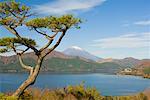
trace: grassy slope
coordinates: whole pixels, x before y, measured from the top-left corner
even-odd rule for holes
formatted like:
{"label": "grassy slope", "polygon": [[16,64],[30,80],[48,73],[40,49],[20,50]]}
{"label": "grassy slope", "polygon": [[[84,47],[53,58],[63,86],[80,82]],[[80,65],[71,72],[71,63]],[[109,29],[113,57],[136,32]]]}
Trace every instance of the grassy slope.
{"label": "grassy slope", "polygon": [[150,74],[150,67],[148,67],[143,70],[145,74]]}
{"label": "grassy slope", "polygon": [[[51,58],[49,59],[44,61],[43,64],[41,71],[48,72],[96,72],[107,73],[112,74],[119,70],[120,70],[121,66],[115,63],[111,62],[103,63],[89,62],[76,58],[72,59],[67,59],[55,58]],[[15,62],[7,64],[2,64],[0,61],[0,71],[3,72],[7,72],[9,70],[17,70],[15,71],[20,72],[24,71],[21,67],[18,61],[18,60]],[[26,64],[34,66],[35,65],[35,61],[32,59],[24,59],[24,61]]]}

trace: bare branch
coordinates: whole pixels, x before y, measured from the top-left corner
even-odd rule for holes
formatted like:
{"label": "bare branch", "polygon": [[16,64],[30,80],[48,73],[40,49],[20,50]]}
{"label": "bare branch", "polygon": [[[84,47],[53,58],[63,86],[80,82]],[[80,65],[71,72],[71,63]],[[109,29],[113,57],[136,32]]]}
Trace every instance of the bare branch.
{"label": "bare branch", "polygon": [[22,55],[20,54],[18,54],[19,61],[21,65],[24,69],[26,69],[30,71],[30,75],[32,75],[33,71],[33,67],[26,65],[23,63]]}
{"label": "bare branch", "polygon": [[27,48],[20,53],[22,55],[23,54],[31,48]]}
{"label": "bare branch", "polygon": [[51,37],[45,33],[38,30],[36,30],[38,29],[34,27],[33,29],[38,33],[45,36],[47,39],[50,39]]}
{"label": "bare branch", "polygon": [[13,34],[19,38],[21,38],[21,37],[15,29],[5,25],[3,26]]}
{"label": "bare branch", "polygon": [[49,40],[47,44],[39,50],[41,52],[50,46],[50,45],[53,41],[53,39],[52,39],[50,40]]}
{"label": "bare branch", "polygon": [[58,33],[58,32],[59,31],[55,32],[56,33],[50,36],[45,33],[38,30],[36,30],[38,29],[34,27],[34,30],[38,33],[45,36],[48,40],[48,43],[43,47],[39,50],[41,52],[50,46],[50,45],[53,41],[55,37]]}
{"label": "bare branch", "polygon": [[51,35],[50,38],[53,38],[53,40],[58,33],[58,31],[56,31],[55,34]]}
{"label": "bare branch", "polygon": [[12,47],[13,51],[17,54],[18,54],[16,49],[14,45],[14,44],[13,42]]}
{"label": "bare branch", "polygon": [[[24,53],[30,49],[31,48],[26,48],[25,50],[19,49],[17,49],[14,45],[14,43],[12,47],[11,46],[12,50],[13,51],[17,54],[16,55],[20,54],[19,55],[25,54]],[[17,53],[17,51],[18,51],[18,52]]]}
{"label": "bare branch", "polygon": [[30,49],[28,48],[24,50],[20,53],[18,53],[16,48],[15,47],[13,42],[12,47],[13,51],[19,56],[19,61],[22,67],[28,70],[30,70],[30,74],[32,74],[33,70],[33,67],[25,65],[23,62],[22,58],[22,54],[26,52],[26,51]]}
{"label": "bare branch", "polygon": [[65,35],[66,31],[67,32],[67,28],[66,30],[64,30],[58,40],[54,46],[47,50],[49,51],[47,52],[46,53],[42,55],[42,58],[46,57],[46,56],[54,50],[60,43],[62,39]]}
{"label": "bare branch", "polygon": [[56,33],[51,36],[50,37],[48,43],[43,47],[38,51],[42,51],[48,48],[53,41],[55,37],[58,33],[57,31]]}

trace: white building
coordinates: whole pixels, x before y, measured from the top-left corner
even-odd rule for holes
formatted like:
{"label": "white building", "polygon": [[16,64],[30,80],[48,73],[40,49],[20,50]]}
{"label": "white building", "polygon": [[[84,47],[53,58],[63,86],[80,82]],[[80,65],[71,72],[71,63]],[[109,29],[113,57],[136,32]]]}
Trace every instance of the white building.
{"label": "white building", "polygon": [[125,67],[124,72],[132,72],[132,69],[130,68],[126,68]]}

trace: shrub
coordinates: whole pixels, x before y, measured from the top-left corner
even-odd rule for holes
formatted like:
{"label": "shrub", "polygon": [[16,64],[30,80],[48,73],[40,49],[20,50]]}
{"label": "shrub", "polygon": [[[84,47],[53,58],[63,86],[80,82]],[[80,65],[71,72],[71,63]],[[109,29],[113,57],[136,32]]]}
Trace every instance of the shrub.
{"label": "shrub", "polygon": [[35,88],[32,88],[25,91],[24,92],[19,98],[20,99],[18,99],[14,97],[12,97],[2,93],[0,93],[0,100],[148,100],[148,99],[143,93],[135,94],[137,95],[127,96],[101,96],[99,92],[100,91],[98,91],[94,88],[85,88],[83,84],[79,84],[81,85],[71,86],[72,85],[65,87],[67,88],[53,89],[55,90],[45,89],[43,90]]}
{"label": "shrub", "polygon": [[18,100],[16,97],[8,96],[2,93],[0,93],[0,100]]}
{"label": "shrub", "polygon": [[67,86],[66,88],[62,88],[53,90],[47,89],[42,90],[34,88],[35,89],[29,89],[22,94],[19,99],[22,100],[27,100],[25,99],[30,100],[102,100],[102,97],[98,91],[94,88],[88,88],[86,89],[83,84],[79,84],[81,85],[71,86]]}

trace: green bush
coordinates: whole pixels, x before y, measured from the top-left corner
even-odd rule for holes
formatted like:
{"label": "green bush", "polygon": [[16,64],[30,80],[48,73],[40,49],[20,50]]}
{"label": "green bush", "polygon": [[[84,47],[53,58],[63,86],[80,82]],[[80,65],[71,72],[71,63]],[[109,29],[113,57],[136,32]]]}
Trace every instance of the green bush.
{"label": "green bush", "polygon": [[148,100],[146,96],[142,93],[136,94],[137,95],[127,96],[101,96],[99,92],[100,91],[98,91],[94,88],[86,88],[85,89],[84,84],[79,84],[81,85],[71,86],[72,85],[65,87],[67,88],[62,88],[53,90],[47,89],[41,90],[36,88],[32,88],[25,91],[19,98],[20,99],[18,99],[14,97],[9,96],[2,93],[0,93],[0,100]]}
{"label": "green bush", "polygon": [[23,93],[20,97],[20,100],[27,100],[25,99],[30,100],[102,100],[103,97],[100,94],[95,88],[88,88],[86,89],[83,84],[79,84],[81,85],[73,86],[67,86],[66,88],[62,88],[53,90],[46,89],[44,90],[34,89],[36,88],[32,89],[29,89]]}
{"label": "green bush", "polygon": [[129,96],[107,96],[102,99],[104,100],[148,100],[148,98],[142,93],[138,93],[140,94]]}
{"label": "green bush", "polygon": [[0,100],[18,100],[16,97],[8,96],[2,93],[0,93]]}

